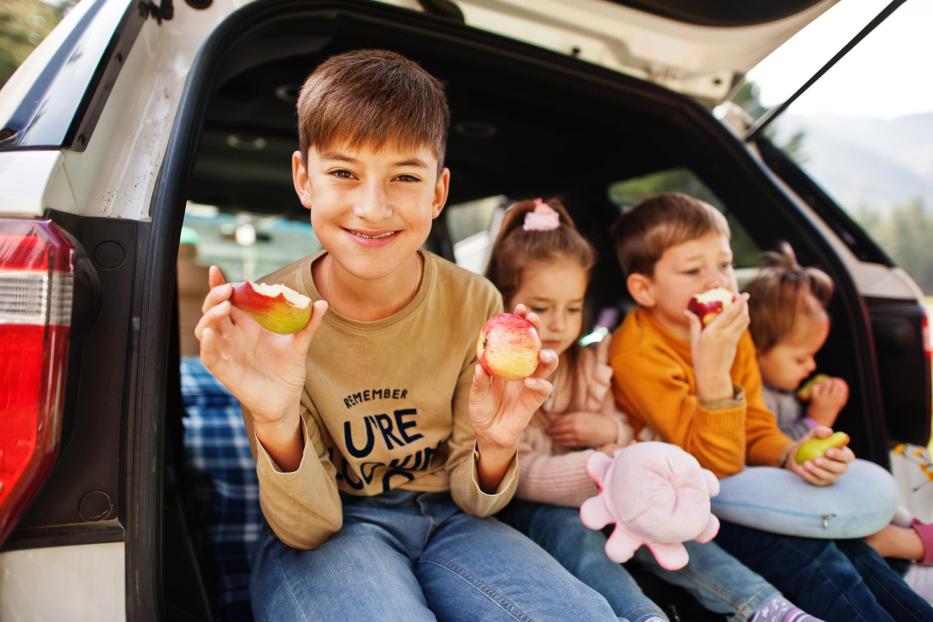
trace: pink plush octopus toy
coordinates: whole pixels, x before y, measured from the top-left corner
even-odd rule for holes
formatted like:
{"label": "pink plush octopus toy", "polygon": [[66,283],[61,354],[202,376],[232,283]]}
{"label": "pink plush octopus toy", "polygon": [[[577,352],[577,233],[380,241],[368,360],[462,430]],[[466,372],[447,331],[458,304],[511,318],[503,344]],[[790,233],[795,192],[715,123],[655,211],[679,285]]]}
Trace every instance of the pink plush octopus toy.
{"label": "pink plush octopus toy", "polygon": [[710,498],[719,493],[719,482],[709,470],[702,468],[694,457],[675,445],[658,442],[642,442],[616,451],[612,458],[598,451],[587,460],[587,472],[599,487],[599,494],[585,501],[580,508],[581,521],[589,528],[599,530],[612,522],[616,525],[606,544],[608,558],[620,563],[628,560],[641,545],[646,545],[663,568],[673,571],[682,568],[688,563],[688,554],[682,543],[691,540],[703,543],[712,540],[719,531],[719,521],[711,512]]}

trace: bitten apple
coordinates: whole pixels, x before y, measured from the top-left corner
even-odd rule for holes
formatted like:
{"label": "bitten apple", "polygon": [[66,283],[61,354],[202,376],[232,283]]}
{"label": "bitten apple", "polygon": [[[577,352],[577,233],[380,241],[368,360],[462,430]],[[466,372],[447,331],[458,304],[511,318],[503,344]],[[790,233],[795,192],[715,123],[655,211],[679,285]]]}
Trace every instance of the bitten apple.
{"label": "bitten apple", "polygon": [[541,343],[537,330],[527,319],[513,313],[499,313],[488,320],[482,328],[477,343],[477,358],[487,373],[509,380],[519,380],[530,376],[538,366]]}
{"label": "bitten apple", "polygon": [[814,387],[831,379],[827,374],[817,374],[802,385],[796,392],[797,398],[801,401],[809,401],[812,396],[812,391]]}
{"label": "bitten apple", "polygon": [[733,291],[720,287],[717,287],[693,296],[688,303],[687,309],[699,317],[703,326],[707,325],[719,314],[735,301],[736,297]]}
{"label": "bitten apple", "polygon": [[250,281],[243,281],[234,285],[231,303],[247,313],[264,328],[272,332],[283,334],[295,333],[305,327],[310,320],[313,308],[310,298],[299,293],[282,284],[254,283]]}
{"label": "bitten apple", "polygon": [[829,448],[841,448],[849,443],[850,438],[845,432],[835,432],[831,436],[824,438],[812,438],[802,443],[799,447],[795,455],[796,464],[802,464],[807,461],[822,457]]}

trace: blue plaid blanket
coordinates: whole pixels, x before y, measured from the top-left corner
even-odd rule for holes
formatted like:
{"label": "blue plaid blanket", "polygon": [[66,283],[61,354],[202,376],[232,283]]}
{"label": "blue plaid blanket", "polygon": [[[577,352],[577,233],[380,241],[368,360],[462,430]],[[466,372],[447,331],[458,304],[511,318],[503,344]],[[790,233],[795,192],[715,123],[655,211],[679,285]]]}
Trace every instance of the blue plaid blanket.
{"label": "blue plaid blanket", "polygon": [[189,468],[197,472],[197,478],[210,480],[210,513],[207,530],[208,544],[213,558],[215,583],[208,587],[215,619],[226,622],[252,620],[249,603],[249,559],[260,530],[262,520],[259,506],[258,483],[238,401],[214,378],[197,357],[186,357],[181,360],[181,388],[183,404],[188,416],[183,419],[185,449]]}

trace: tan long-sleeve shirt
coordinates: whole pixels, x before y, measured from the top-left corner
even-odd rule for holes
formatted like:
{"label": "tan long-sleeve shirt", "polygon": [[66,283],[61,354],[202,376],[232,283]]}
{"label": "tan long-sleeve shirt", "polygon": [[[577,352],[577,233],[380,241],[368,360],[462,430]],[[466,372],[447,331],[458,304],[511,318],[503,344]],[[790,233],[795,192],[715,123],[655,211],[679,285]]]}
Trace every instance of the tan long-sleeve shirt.
{"label": "tan long-sleeve shirt", "polygon": [[[283,473],[254,436],[250,413],[244,409],[244,419],[257,466],[262,512],[281,541],[296,548],[315,548],[342,527],[342,506],[339,491],[355,495],[376,495],[395,489],[433,492],[449,490],[455,503],[467,513],[484,517],[498,511],[512,498],[517,482],[517,460],[513,462],[495,494],[485,494],[478,484],[474,432],[468,416],[468,399],[474,371],[476,338],[485,319],[501,310],[501,298],[490,282],[430,253],[424,253],[423,279],[413,300],[405,308],[385,319],[369,322],[352,321],[328,310],[308,353],[308,375],[301,403],[301,417],[306,446],[298,470]],[[321,297],[313,282],[311,266],[321,254],[297,261],[262,280],[267,283],[282,283],[317,300]]]}

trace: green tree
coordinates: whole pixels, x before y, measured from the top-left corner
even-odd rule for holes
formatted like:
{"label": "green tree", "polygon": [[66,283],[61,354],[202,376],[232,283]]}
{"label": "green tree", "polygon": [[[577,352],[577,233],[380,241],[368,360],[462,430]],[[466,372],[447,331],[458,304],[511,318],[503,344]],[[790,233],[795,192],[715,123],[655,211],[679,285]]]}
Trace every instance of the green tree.
{"label": "green tree", "polygon": [[[760,89],[758,85],[749,81],[745,81],[731,101],[747,112],[753,120],[759,120],[769,109],[762,104],[760,97]],[[804,132],[800,130],[791,134],[786,140],[781,140],[775,124],[771,124],[764,132],[765,136],[797,162],[802,164],[807,160],[804,148]]]}
{"label": "green tree", "polygon": [[933,215],[926,210],[922,200],[917,199],[897,206],[886,212],[863,205],[854,215],[856,220],[891,257],[896,263],[910,274],[926,294],[933,293],[933,242]]}
{"label": "green tree", "polygon": [[13,73],[32,51],[45,37],[71,8],[76,4],[77,0],[66,0],[59,2],[47,2],[40,0],[4,0],[0,7],[0,87],[2,87]]}

